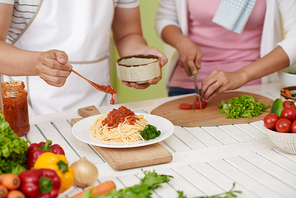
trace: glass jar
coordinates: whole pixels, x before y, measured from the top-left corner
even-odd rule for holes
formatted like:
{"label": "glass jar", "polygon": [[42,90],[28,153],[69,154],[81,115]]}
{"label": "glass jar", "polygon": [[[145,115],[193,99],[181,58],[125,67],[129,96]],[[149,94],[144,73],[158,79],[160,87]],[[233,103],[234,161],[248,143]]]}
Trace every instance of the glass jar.
{"label": "glass jar", "polygon": [[3,82],[2,84],[3,114],[5,119],[9,124],[14,133],[19,136],[22,136],[28,133],[30,129],[28,110],[27,96],[28,92],[25,88],[24,82],[20,81],[9,81],[7,82]]}

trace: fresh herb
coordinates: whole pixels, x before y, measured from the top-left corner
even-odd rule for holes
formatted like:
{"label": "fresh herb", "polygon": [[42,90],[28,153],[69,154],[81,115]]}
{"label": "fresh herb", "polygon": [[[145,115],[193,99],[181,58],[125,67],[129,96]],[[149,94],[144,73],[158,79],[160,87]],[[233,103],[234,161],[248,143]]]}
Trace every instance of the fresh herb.
{"label": "fresh herb", "polygon": [[8,123],[4,120],[4,116],[0,113],[0,174],[9,173],[19,174],[21,172],[25,170],[26,170],[26,154],[28,147],[28,141],[26,141],[17,136],[11,129]]}
{"label": "fresh herb", "polygon": [[290,70],[289,74],[296,74],[296,70],[295,72],[291,72]]}
{"label": "fresh herb", "polygon": [[160,136],[161,132],[158,130],[157,130],[156,126],[155,126],[148,124],[142,132],[140,132],[140,134],[146,141],[149,140],[154,139],[159,136]]}
{"label": "fresh herb", "polygon": [[[121,198],[150,198],[152,197],[152,193],[151,191],[162,187],[161,185],[162,183],[166,183],[170,181],[170,178],[174,178],[171,175],[157,174],[154,169],[151,173],[151,171],[144,171],[142,170],[145,175],[140,181],[140,183],[135,185],[131,187],[127,187],[123,189],[117,190],[113,190],[109,193],[105,195],[97,196],[91,196],[91,194],[92,190],[87,191],[83,194],[82,198],[108,198],[112,197]],[[236,183],[233,183],[233,187],[228,191],[217,195],[211,196],[193,197],[196,198],[234,198],[238,196],[235,194],[239,194],[243,192],[234,190],[235,184]],[[178,198],[186,198],[183,191],[177,191],[178,195]]]}
{"label": "fresh herb", "polygon": [[[234,190],[235,184],[236,183],[233,183],[233,187],[228,191],[224,193],[219,194],[211,196],[207,196],[193,197],[196,198],[234,198],[238,196],[235,194],[240,194],[243,192]],[[179,196],[177,197],[180,198],[188,198],[184,195],[183,191],[177,191]]]}
{"label": "fresh herb", "polygon": [[109,193],[105,195],[99,196],[91,196],[91,190],[86,192],[83,194],[83,198],[105,198],[109,197],[124,198],[151,198],[152,194],[152,192],[151,191],[161,187],[161,183],[166,183],[170,181],[170,178],[173,178],[173,176],[167,175],[161,175],[156,173],[154,169],[151,173],[151,171],[144,171],[142,170],[145,175],[140,181],[140,183],[133,186],[118,190],[113,190]]}
{"label": "fresh herb", "polygon": [[247,96],[246,94],[241,95],[243,96],[236,97],[229,100],[229,102],[224,102],[224,101],[219,104],[220,110],[221,108],[220,113],[224,113],[226,114],[226,118],[239,118],[241,117],[246,118],[250,118],[253,116],[259,116],[263,112],[269,107],[264,104],[260,103],[251,96]]}

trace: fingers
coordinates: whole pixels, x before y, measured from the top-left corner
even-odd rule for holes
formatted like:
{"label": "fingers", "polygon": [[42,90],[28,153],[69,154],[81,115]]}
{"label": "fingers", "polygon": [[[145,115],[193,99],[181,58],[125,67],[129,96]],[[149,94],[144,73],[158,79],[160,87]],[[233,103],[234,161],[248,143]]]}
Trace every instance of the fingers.
{"label": "fingers", "polygon": [[39,75],[40,78],[50,85],[60,87],[64,85],[68,76],[70,75],[72,67],[71,65],[67,63],[68,61],[68,57],[66,53],[61,51],[56,50],[52,50],[47,52],[41,53],[38,57],[38,62],[36,66],[36,70],[38,71]]}
{"label": "fingers", "polygon": [[149,87],[151,85],[149,83],[139,84],[138,84],[134,82],[132,82],[122,81],[122,83],[129,87],[132,87],[136,89],[145,89]]}
{"label": "fingers", "polygon": [[168,60],[169,59],[165,56],[166,55],[160,52],[157,54],[156,54],[159,58],[160,56],[160,66],[163,67],[166,63],[167,65]]}
{"label": "fingers", "polygon": [[201,91],[201,97],[202,97],[204,101],[208,102],[209,101],[226,90],[228,89],[229,80],[225,74],[225,72],[215,71],[214,71],[203,81]]}

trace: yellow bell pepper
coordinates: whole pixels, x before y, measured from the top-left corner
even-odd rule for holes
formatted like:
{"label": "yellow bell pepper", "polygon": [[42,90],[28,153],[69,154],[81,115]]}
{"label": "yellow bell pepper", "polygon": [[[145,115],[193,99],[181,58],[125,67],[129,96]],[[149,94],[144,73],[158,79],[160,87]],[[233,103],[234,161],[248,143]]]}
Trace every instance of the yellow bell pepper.
{"label": "yellow bell pepper", "polygon": [[61,180],[61,187],[59,192],[61,193],[70,188],[74,182],[74,178],[75,174],[73,168],[68,166],[68,162],[65,156],[63,155],[59,155],[49,152],[45,152],[37,159],[34,165],[34,169],[46,168],[54,170],[57,173]]}

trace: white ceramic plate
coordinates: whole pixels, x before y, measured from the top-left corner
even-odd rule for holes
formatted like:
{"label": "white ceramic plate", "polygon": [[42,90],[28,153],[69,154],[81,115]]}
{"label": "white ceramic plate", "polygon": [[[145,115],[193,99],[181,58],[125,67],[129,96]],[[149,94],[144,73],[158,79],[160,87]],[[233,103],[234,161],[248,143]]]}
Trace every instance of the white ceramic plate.
{"label": "white ceramic plate", "polygon": [[157,127],[157,130],[160,130],[161,132],[160,136],[152,140],[146,141],[140,141],[136,143],[132,144],[110,144],[104,143],[92,137],[89,129],[93,124],[94,120],[101,115],[97,115],[85,118],[77,122],[72,128],[72,134],[79,140],[88,144],[94,145],[95,146],[113,148],[128,148],[144,146],[160,142],[166,139],[172,135],[174,130],[174,127],[172,123],[168,120],[162,117],[154,115],[148,114],[135,114],[138,115],[144,115],[144,118],[148,120],[148,123]]}

